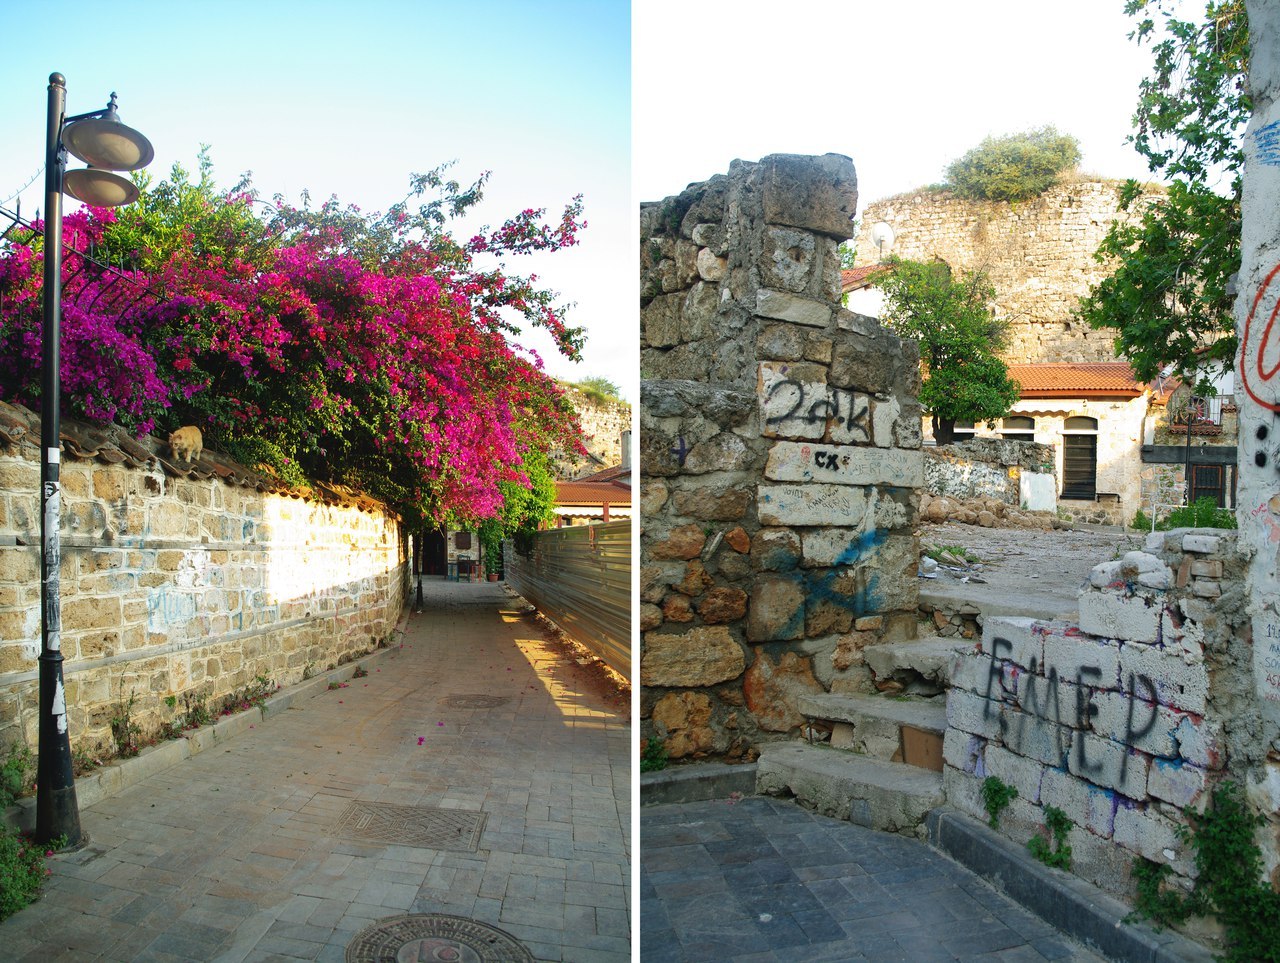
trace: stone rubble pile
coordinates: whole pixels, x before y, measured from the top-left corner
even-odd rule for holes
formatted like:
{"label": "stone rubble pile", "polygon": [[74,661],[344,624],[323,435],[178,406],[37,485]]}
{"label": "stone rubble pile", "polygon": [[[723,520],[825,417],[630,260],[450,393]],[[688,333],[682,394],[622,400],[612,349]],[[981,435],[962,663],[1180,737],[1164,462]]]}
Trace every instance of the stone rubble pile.
{"label": "stone rubble pile", "polygon": [[1052,512],[1023,510],[993,498],[974,498],[966,499],[922,493],[920,516],[922,522],[939,524],[951,521],[990,528],[1026,528],[1046,531],[1064,527],[1064,521]]}

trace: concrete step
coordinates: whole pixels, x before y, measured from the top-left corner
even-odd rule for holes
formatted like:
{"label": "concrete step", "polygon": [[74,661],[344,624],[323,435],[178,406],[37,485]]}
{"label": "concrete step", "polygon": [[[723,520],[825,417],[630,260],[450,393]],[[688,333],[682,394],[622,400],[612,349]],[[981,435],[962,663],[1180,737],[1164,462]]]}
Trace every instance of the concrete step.
{"label": "concrete step", "polygon": [[946,728],[945,699],[940,697],[930,699],[864,695],[823,693],[801,696],[797,707],[807,718],[832,723],[831,747],[864,754],[875,758],[942,771],[942,738]]}
{"label": "concrete step", "polygon": [[1077,618],[1077,604],[1074,598],[1079,587],[1074,584],[1063,587],[1046,585],[1042,590],[1012,592],[985,585],[931,583],[919,589],[919,602],[944,611],[975,615],[981,625],[987,618],[1007,616],[1026,616],[1048,621]]}
{"label": "concrete step", "polygon": [[979,644],[979,639],[933,637],[909,642],[894,643],[867,647],[863,652],[866,663],[873,671],[878,683],[893,681],[902,684],[904,692],[921,695],[935,695],[944,691],[949,684],[951,665],[957,653],[969,651]]}
{"label": "concrete step", "polygon": [[799,742],[765,744],[757,763],[756,792],[777,795],[790,794],[818,812],[874,829],[922,837],[925,816],[933,808],[942,804],[945,798],[941,774],[922,769]]}

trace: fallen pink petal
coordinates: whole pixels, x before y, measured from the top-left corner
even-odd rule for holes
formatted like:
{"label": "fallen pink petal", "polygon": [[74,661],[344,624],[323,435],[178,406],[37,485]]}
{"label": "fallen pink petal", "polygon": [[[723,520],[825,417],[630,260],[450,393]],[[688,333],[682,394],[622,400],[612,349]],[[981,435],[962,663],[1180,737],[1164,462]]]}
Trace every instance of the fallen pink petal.
{"label": "fallen pink petal", "polygon": [[424,737],[419,736],[417,741],[419,746],[423,745],[425,742],[425,737]]}

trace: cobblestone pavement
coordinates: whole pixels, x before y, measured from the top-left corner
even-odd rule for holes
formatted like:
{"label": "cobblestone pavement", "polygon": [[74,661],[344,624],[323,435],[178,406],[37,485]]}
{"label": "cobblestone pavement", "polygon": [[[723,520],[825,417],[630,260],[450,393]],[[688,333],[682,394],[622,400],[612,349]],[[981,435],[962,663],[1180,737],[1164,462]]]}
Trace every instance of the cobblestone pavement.
{"label": "cobblestone pavement", "polygon": [[935,961],[1097,961],[1101,959],[1001,894],[971,872],[921,842],[811,813],[792,802],[759,797],[647,807],[641,809],[640,888],[641,960],[645,963],[820,961],[931,963]]}
{"label": "cobblestone pavement", "polygon": [[[0,925],[0,956],[7,960],[343,960],[352,937],[375,920],[407,913],[446,913],[491,923],[523,942],[539,960],[630,960],[630,838],[629,730],[625,700],[587,684],[575,659],[545,637],[499,584],[427,582],[427,611],[408,620],[402,646],[369,659],[370,675],[268,715],[249,731],[81,811],[90,844],[78,853],[56,856],[44,898]],[[394,818],[383,823],[382,839],[360,838],[337,823],[355,801],[486,814],[476,852],[398,844],[401,827]]]}

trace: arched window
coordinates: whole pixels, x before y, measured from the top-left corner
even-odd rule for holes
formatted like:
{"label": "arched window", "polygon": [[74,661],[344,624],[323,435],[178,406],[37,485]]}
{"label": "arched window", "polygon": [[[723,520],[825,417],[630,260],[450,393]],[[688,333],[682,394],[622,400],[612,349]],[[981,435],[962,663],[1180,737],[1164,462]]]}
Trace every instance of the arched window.
{"label": "arched window", "polygon": [[1098,424],[1096,419],[1080,416],[1065,419],[1063,430],[1063,459],[1062,498],[1092,500],[1096,497],[1097,442]]}
{"label": "arched window", "polygon": [[1011,416],[1003,418],[1001,433],[1002,437],[1007,440],[1034,441],[1035,422],[1033,418],[1025,416]]}

